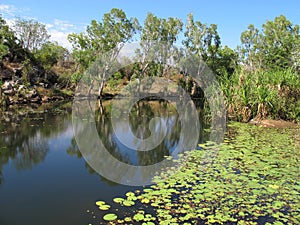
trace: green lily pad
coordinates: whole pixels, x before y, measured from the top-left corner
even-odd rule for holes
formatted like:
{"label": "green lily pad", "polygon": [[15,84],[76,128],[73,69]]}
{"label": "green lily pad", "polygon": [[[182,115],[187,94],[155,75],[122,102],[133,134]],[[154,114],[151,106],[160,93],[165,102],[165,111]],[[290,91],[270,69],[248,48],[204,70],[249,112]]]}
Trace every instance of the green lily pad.
{"label": "green lily pad", "polygon": [[132,201],[128,200],[124,200],[122,204],[125,206],[127,206],[127,207],[135,205],[136,204]]}
{"label": "green lily pad", "polygon": [[101,210],[105,210],[103,211],[110,209],[110,205],[104,204],[106,205],[100,205],[99,208]]}
{"label": "green lily pad", "polygon": [[105,215],[104,214],[103,219],[106,221],[112,221],[117,219],[118,218],[116,214],[112,213],[110,213]]}
{"label": "green lily pad", "polygon": [[98,206],[104,205],[107,204],[103,201],[97,201],[96,204]]}
{"label": "green lily pad", "polygon": [[144,220],[144,218],[145,218],[143,214],[139,213],[138,213],[134,215],[133,218],[134,220],[138,222]]}
{"label": "green lily pad", "polygon": [[125,199],[117,197],[112,200],[116,203],[123,203],[121,202],[125,201]]}

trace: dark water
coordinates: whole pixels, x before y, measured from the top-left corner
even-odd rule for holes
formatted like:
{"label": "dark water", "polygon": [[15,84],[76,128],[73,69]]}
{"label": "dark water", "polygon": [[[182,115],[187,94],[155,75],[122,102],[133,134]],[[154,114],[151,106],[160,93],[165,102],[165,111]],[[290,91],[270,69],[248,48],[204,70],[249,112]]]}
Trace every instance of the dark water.
{"label": "dark water", "polygon": [[[71,103],[66,106],[58,107],[54,109],[31,113],[18,110],[11,114],[3,114],[0,128],[0,225],[7,225],[61,225],[79,225],[97,222],[97,218],[93,218],[93,212],[98,213],[94,202],[99,199],[110,202],[113,197],[122,195],[130,190],[136,190],[137,188],[114,183],[100,176],[86,163],[77,146],[73,133],[71,110]],[[143,138],[147,136],[149,118],[158,113],[166,120],[172,134],[167,141],[152,154],[138,156],[130,153],[114,138],[109,119],[110,102],[102,102],[102,109],[96,112],[96,124],[102,139],[112,155],[124,162],[147,165],[159,160],[170,153],[176,146],[180,131],[180,125],[176,111],[172,110],[167,104],[156,101],[148,102],[146,101],[139,105],[139,114],[133,113],[130,119],[131,127],[136,135]],[[205,139],[201,125],[200,140]],[[126,135],[126,128],[121,131]]]}

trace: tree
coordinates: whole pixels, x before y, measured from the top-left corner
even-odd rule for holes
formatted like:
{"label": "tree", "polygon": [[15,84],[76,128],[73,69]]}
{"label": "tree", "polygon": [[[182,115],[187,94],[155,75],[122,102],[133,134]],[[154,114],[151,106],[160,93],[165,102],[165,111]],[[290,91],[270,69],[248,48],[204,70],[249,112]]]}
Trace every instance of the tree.
{"label": "tree", "polygon": [[238,65],[238,53],[227,46],[219,48],[217,55],[217,57],[215,60],[215,67],[214,65],[215,71],[214,71],[217,75],[222,76],[231,76],[234,72]]}
{"label": "tree", "polygon": [[265,54],[265,66],[272,68],[287,68],[292,67],[293,63],[292,55],[294,50],[300,48],[300,40],[299,27],[298,25],[294,25],[282,15],[275,18],[274,21],[268,21],[264,24],[262,29],[263,37],[262,49]]}
{"label": "tree", "polygon": [[240,39],[241,41],[241,46],[238,47],[240,58],[247,70],[255,70],[259,69],[262,65],[261,64],[261,57],[259,57],[258,53],[260,49],[261,45],[261,40],[262,36],[257,28],[255,28],[253,24],[250,24],[247,29],[246,31],[242,32]]}
{"label": "tree", "polygon": [[61,62],[65,60],[69,53],[67,49],[57,44],[59,43],[55,42],[45,42],[41,47],[36,53],[35,56],[38,61],[47,69],[49,69],[54,65],[59,62]]}
{"label": "tree", "polygon": [[262,25],[262,30],[260,31],[252,25],[249,25],[247,30],[241,34],[241,44],[239,47],[239,53],[242,61],[246,68],[251,71],[274,69],[298,68],[300,60],[299,47],[300,49],[300,42],[299,25],[294,25],[282,15],[275,18],[274,21],[268,21]]}
{"label": "tree", "polygon": [[87,27],[86,33],[75,34],[71,34],[69,37],[70,42],[73,44],[74,52],[74,58],[86,68],[99,57],[109,53],[109,55],[102,66],[101,70],[97,70],[97,77],[94,77],[91,85],[90,90],[93,88],[93,84],[96,78],[100,83],[98,94],[101,98],[104,86],[109,74],[109,70],[110,70],[124,44],[124,43],[129,41],[133,36],[135,34],[138,27],[138,23],[136,19],[132,18],[128,19],[123,11],[119,9],[114,8],[108,13],[104,14],[103,20],[98,22],[95,20],[91,20],[91,25]]}
{"label": "tree", "polygon": [[206,62],[211,69],[215,71],[216,70],[215,66],[215,62],[217,57],[218,51],[221,45],[220,37],[217,31],[217,25],[213,24],[209,25],[203,24],[199,21],[194,21],[193,14],[188,14],[186,26],[186,30],[184,34],[185,38],[183,44],[189,52],[198,56],[205,62]]}
{"label": "tree", "polygon": [[0,53],[1,59],[6,53],[7,55],[8,49],[8,48],[6,44],[7,40],[7,37],[9,33],[9,29],[7,25],[6,24],[5,20],[1,17],[0,18]]}
{"label": "tree", "polygon": [[18,18],[15,23],[14,28],[17,35],[23,47],[24,48],[29,50],[30,52],[35,53],[43,44],[47,42],[50,37],[50,35],[48,35],[47,30],[45,25],[34,20],[27,20]]}
{"label": "tree", "polygon": [[174,49],[174,44],[176,41],[179,34],[182,29],[182,21],[176,18],[171,17],[167,19],[162,19],[157,17],[149,12],[145,20],[144,25],[141,31],[141,35],[140,48],[136,52],[137,57],[138,57],[140,62],[140,66],[139,77],[143,77],[147,69],[149,74],[163,74],[164,66],[167,64],[166,60],[173,56]]}
{"label": "tree", "polygon": [[9,60],[14,60],[20,50],[22,50],[22,45],[21,47],[16,37],[14,32],[7,26],[5,21],[0,15],[0,54],[1,60],[3,56],[8,56]]}

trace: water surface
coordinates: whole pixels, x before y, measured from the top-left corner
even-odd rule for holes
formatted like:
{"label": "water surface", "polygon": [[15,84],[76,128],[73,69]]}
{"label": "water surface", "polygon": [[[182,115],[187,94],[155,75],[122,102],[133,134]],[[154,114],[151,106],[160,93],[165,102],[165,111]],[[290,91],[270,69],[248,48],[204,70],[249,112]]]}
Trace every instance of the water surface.
{"label": "water surface", "polygon": [[[70,104],[60,107],[56,106],[51,109],[32,112],[17,110],[12,113],[6,113],[2,116],[5,120],[0,122],[0,225],[36,224],[51,225],[70,224],[74,225],[94,223],[97,219],[92,216],[98,212],[94,202],[99,199],[109,202],[116,196],[124,195],[128,190],[136,190],[137,188],[114,183],[100,176],[86,163],[79,150],[74,139]],[[102,109],[96,112],[96,122],[99,134],[110,153],[120,160],[130,164],[147,165],[161,160],[172,152],[178,143],[180,130],[180,125],[176,111],[165,102],[154,101],[150,102],[146,101],[138,106],[139,113],[133,110],[130,118],[131,128],[136,135],[141,138],[149,136],[148,124],[153,115],[158,114],[167,122],[170,134],[158,148],[150,154],[139,154],[127,149],[116,139],[109,119],[110,106],[111,102],[102,102]],[[120,122],[116,131],[125,135],[128,129]],[[204,141],[203,126],[201,126],[199,141]]]}

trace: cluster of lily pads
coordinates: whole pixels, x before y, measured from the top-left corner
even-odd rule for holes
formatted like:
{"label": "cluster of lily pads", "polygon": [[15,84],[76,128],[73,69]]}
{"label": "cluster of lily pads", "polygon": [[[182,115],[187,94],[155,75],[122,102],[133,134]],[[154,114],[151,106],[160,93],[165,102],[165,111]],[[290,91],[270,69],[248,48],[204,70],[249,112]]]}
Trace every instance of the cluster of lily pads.
{"label": "cluster of lily pads", "polygon": [[[129,207],[134,210],[132,214],[128,216],[118,214],[118,210],[110,208],[108,204],[102,201],[95,202],[97,206],[106,213],[102,217],[103,223],[118,224],[141,224],[145,225],[158,224],[236,224],[240,225],[269,224],[286,224],[291,225],[300,224],[300,175],[299,166],[300,156],[299,147],[291,137],[295,134],[299,136],[299,131],[268,129],[234,123],[229,126],[229,132],[235,135],[228,135],[223,143],[219,145],[209,142],[199,145],[202,150],[195,150],[183,153],[177,160],[181,166],[180,170],[174,173],[177,168],[169,168],[153,178],[154,184],[140,191],[128,192],[124,198],[118,197],[112,200],[121,207]],[[210,151],[215,152],[219,153],[214,159],[208,160],[207,156]]]}

